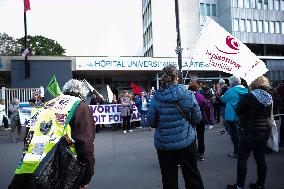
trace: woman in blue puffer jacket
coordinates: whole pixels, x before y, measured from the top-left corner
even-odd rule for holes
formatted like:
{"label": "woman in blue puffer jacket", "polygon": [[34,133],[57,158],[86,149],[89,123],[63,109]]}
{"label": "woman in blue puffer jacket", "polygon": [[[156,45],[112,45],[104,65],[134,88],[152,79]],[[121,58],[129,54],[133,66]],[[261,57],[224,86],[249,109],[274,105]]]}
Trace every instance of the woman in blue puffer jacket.
{"label": "woman in blue puffer jacket", "polygon": [[154,139],[154,144],[157,150],[158,157],[162,176],[163,188],[166,189],[174,189],[178,188],[178,164],[180,164],[182,169],[186,189],[192,188],[197,189],[203,189],[203,183],[197,165],[196,157],[197,153],[195,141],[196,132],[192,126],[198,124],[201,119],[201,114],[200,109],[193,93],[187,89],[182,85],[177,84],[179,72],[175,66],[170,65],[163,68],[161,75],[162,88],[154,92],[154,97],[150,104],[148,115],[148,125],[156,128]]}

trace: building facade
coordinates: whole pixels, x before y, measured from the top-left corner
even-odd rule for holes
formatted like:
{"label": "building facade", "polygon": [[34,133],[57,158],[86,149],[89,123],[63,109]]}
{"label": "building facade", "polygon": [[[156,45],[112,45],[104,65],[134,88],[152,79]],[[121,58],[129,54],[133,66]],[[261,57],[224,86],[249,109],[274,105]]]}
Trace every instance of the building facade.
{"label": "building facade", "polygon": [[[212,18],[234,36],[241,40],[244,43],[257,55],[262,57],[270,71],[267,75],[273,80],[284,80],[284,66],[283,62],[284,52],[284,0],[193,0],[191,1],[179,0],[181,41],[181,46],[183,49],[182,57],[190,57],[198,38],[200,32],[205,21],[205,17],[208,16]],[[176,43],[176,39],[175,0],[143,0],[143,22],[144,56],[159,57],[176,57],[175,51]],[[204,72],[206,73],[193,71],[191,73],[205,77],[219,77],[217,73]],[[183,73],[184,77],[187,74]]]}
{"label": "building facade", "polygon": [[[143,26],[143,36],[144,56],[151,57],[177,57],[175,50],[177,45],[176,40],[176,28],[175,5],[175,0],[142,0]],[[199,2],[197,1],[179,0],[180,33],[181,37],[181,45],[183,49],[183,57],[188,57],[192,56],[192,52],[199,34],[200,29],[199,22]]]}

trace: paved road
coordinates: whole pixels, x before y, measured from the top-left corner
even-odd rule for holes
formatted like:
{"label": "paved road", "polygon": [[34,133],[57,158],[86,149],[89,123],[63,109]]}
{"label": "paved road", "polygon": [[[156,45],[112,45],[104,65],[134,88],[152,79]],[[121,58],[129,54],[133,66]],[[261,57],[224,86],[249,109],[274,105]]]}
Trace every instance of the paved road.
{"label": "paved road", "polygon": [[[89,188],[104,189],[162,189],[161,176],[158,162],[156,152],[153,146],[153,135],[154,131],[143,131],[136,128],[133,133],[122,134],[122,131],[112,131],[107,129],[97,134],[95,144],[95,153],[96,159],[95,174]],[[206,189],[223,189],[229,183],[234,183],[236,178],[236,160],[227,157],[226,154],[232,151],[232,145],[228,135],[219,136],[220,127],[216,127],[206,132],[206,152],[205,161],[198,163],[204,183]],[[0,130],[0,189],[6,189],[13,176],[13,172],[21,154],[22,143],[13,144],[9,142],[8,132]],[[284,149],[281,149],[280,152],[267,155],[268,171],[266,189],[284,189]],[[248,166],[247,184],[256,180],[256,166],[252,157],[249,158]],[[179,184],[181,189],[185,187],[180,170],[179,175]]]}

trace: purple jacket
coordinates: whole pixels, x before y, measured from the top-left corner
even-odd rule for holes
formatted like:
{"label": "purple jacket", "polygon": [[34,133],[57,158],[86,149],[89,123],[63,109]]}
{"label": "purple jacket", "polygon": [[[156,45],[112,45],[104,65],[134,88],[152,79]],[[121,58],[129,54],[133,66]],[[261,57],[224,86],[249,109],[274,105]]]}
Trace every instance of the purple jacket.
{"label": "purple jacket", "polygon": [[205,99],[203,95],[199,93],[195,92],[194,91],[195,97],[199,105],[200,109],[202,109],[204,107]]}
{"label": "purple jacket", "polygon": [[202,116],[202,120],[204,124],[209,124],[213,125],[214,123],[214,111],[212,103],[211,104],[210,100],[206,100],[204,96],[201,94],[197,92],[194,92],[195,96],[196,99],[199,105],[201,112]]}

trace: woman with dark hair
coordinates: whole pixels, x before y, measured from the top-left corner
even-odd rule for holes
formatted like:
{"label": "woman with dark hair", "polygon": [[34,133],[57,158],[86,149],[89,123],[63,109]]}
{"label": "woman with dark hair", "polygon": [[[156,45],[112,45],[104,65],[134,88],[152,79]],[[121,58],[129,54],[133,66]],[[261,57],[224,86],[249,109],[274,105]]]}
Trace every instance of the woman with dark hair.
{"label": "woman with dark hair", "polygon": [[249,185],[251,189],[264,189],[265,182],[266,176],[267,168],[265,160],[265,155],[266,143],[269,136],[270,130],[268,120],[271,114],[272,102],[272,96],[268,92],[270,88],[268,78],[261,76],[252,82],[250,86],[251,92],[244,96],[244,97],[238,104],[236,109],[236,113],[241,117],[240,122],[240,130],[241,132],[239,140],[239,144],[237,170],[237,180],[236,184],[227,186],[227,189],[243,189],[245,183],[247,168],[247,161],[252,150],[257,166],[257,176],[258,178],[256,183],[252,183]]}
{"label": "woman with dark hair", "polygon": [[166,189],[174,189],[178,188],[178,164],[180,164],[185,182],[186,189],[192,188],[197,189],[204,189],[201,176],[197,167],[197,162],[196,157],[197,153],[195,141],[195,137],[196,133],[193,126],[199,123],[201,119],[201,115],[199,107],[194,95],[191,91],[188,90],[182,85],[177,84],[179,72],[174,65],[170,65],[163,68],[161,75],[161,88],[153,93],[154,97],[150,104],[148,116],[148,124],[152,127],[156,127],[154,138],[154,144],[156,148],[162,176],[163,188]]}
{"label": "woman with dark hair", "polygon": [[204,161],[204,156],[205,148],[204,137],[205,129],[206,117],[204,114],[205,103],[205,99],[203,95],[199,93],[198,94],[199,85],[196,83],[198,82],[191,82],[189,85],[188,89],[191,90],[194,94],[200,108],[202,116],[202,119],[199,124],[196,125],[197,139],[198,149],[197,160],[202,161]]}

